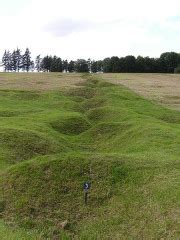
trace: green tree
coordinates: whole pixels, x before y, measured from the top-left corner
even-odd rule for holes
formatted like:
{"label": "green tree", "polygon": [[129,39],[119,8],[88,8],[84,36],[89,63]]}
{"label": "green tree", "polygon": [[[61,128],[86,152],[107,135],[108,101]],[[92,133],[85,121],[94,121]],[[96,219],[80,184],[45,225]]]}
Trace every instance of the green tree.
{"label": "green tree", "polygon": [[108,72],[112,72],[111,61],[111,59],[109,58],[105,58],[103,61],[103,72],[108,73]]}
{"label": "green tree", "polygon": [[111,72],[116,73],[120,72],[120,62],[118,57],[117,56],[113,56],[112,58],[111,56]]}
{"label": "green tree", "polygon": [[175,73],[178,74],[176,73],[180,74],[180,65],[178,65],[176,69],[175,67],[174,73]]}
{"label": "green tree", "polygon": [[91,72],[96,73],[98,71],[97,68],[97,61],[92,61],[91,64]]}
{"label": "green tree", "polygon": [[63,71],[67,72],[68,70],[68,61],[67,60],[63,60],[62,63],[62,67]]}
{"label": "green tree", "polygon": [[40,55],[39,54],[36,58],[35,63],[35,68],[37,71],[38,72],[42,71],[41,70],[42,63],[42,59]]}
{"label": "green tree", "polygon": [[175,68],[177,67],[180,62],[179,54],[174,52],[166,52],[162,54],[161,54],[160,58],[164,72],[171,73],[173,73]]}
{"label": "green tree", "polygon": [[75,71],[75,62],[71,60],[68,64],[68,70],[70,73]]}
{"label": "green tree", "polygon": [[52,59],[51,57],[50,72],[62,72],[63,68],[63,66],[61,58],[60,58],[56,56],[55,55]]}
{"label": "green tree", "polygon": [[5,50],[5,51],[2,58],[2,61],[4,68],[5,73],[7,71],[9,71],[9,66],[10,58],[9,60],[10,55],[9,57],[9,51]]}
{"label": "green tree", "polygon": [[128,57],[127,55],[124,59],[124,68],[125,72],[136,72],[136,58],[134,56],[130,55]]}
{"label": "green tree", "polygon": [[18,47],[15,52],[16,66],[16,71],[18,71],[19,72],[22,67],[22,60],[21,51]]}
{"label": "green tree", "polygon": [[75,70],[78,72],[89,72],[88,64],[86,60],[82,59],[78,59],[75,64]]}
{"label": "green tree", "polygon": [[92,72],[91,65],[92,67],[92,62],[90,58],[89,57],[87,61],[89,72],[91,73]]}
{"label": "green tree", "polygon": [[47,55],[48,56],[45,56],[42,60],[41,65],[41,69],[42,67],[43,71],[45,71],[49,72],[51,68],[52,61],[52,57]]}
{"label": "green tree", "polygon": [[97,72],[102,72],[103,70],[103,61],[102,60],[98,60],[97,63]]}
{"label": "green tree", "polygon": [[23,62],[22,66],[23,70],[27,71],[28,73],[33,63],[31,60],[31,53],[29,49],[27,47],[25,51],[25,52],[22,58],[22,64]]}
{"label": "green tree", "polygon": [[13,71],[16,71],[17,69],[17,64],[16,51],[14,50],[11,55],[11,67]]}

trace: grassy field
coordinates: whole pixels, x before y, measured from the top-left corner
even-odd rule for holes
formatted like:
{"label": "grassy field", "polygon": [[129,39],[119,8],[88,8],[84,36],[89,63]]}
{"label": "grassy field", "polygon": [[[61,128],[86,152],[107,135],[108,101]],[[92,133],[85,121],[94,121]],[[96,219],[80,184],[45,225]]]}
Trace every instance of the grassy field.
{"label": "grassy field", "polygon": [[[163,107],[157,102],[146,99],[122,85],[111,84],[113,75],[64,74],[1,74],[0,81],[0,213],[2,220],[0,224],[0,233],[1,239],[178,239],[178,206],[180,194],[178,186],[179,179],[180,133],[180,112]],[[91,181],[91,187],[87,207],[84,203],[84,198],[82,187],[84,181]],[[66,219],[68,223],[64,230],[61,225]],[[170,76],[169,82],[173,81]],[[115,73],[114,78],[118,78]]]}
{"label": "grassy field", "polygon": [[131,89],[137,93],[143,96],[161,104],[169,108],[177,110],[180,110],[180,75],[178,74],[157,74],[151,73],[147,74],[139,73],[133,74],[135,73],[125,73],[121,74],[103,74],[101,75],[104,80],[111,82],[115,84],[122,84]]}
{"label": "grassy field", "polygon": [[55,73],[43,73],[45,74],[37,73],[20,73],[16,74],[12,73],[4,73],[0,72],[0,89],[8,90],[19,90],[38,91],[42,91],[57,90],[68,87],[75,87],[77,83],[83,81],[81,74],[77,74],[77,73],[73,74]]}
{"label": "grassy field", "polygon": [[2,240],[33,240],[37,240],[42,239],[42,235],[36,231],[30,231],[23,229],[18,229],[18,228],[14,226],[10,226],[6,225],[3,221],[0,221],[0,236]]}

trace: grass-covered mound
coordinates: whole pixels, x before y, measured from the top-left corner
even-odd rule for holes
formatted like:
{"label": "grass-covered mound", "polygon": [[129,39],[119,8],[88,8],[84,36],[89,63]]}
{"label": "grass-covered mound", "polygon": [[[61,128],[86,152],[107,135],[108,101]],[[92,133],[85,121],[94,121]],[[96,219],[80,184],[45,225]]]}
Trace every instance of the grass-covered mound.
{"label": "grass-covered mound", "polygon": [[[91,180],[92,186],[92,191],[88,203],[88,207],[92,208],[92,213],[100,206],[109,200],[113,193],[113,186],[118,179],[115,172],[117,166],[113,160],[110,164],[99,157],[94,156],[93,158],[87,155],[71,155],[64,157],[58,155],[56,156],[52,156],[37,158],[27,162],[22,163],[10,168],[3,176],[3,194],[5,203],[3,216],[6,218],[12,218],[24,225],[30,227],[35,224],[41,225],[44,224],[56,225],[67,218],[71,223],[71,224],[83,219],[87,215],[91,215],[84,206],[84,202],[82,188],[84,181]],[[122,161],[119,161],[119,167],[123,165]],[[123,176],[118,177],[123,179],[126,173],[123,172]]]}
{"label": "grass-covered mound", "polygon": [[[29,228],[41,229],[42,238],[62,238],[62,233],[64,238],[91,239],[176,239],[177,235],[178,183],[177,167],[180,153],[179,149],[180,143],[179,112],[163,108],[135,94],[124,87],[106,83],[90,75],[83,75],[86,81],[73,89],[62,91],[54,91],[41,93],[27,92],[18,92],[4,91],[0,98],[0,113],[4,113],[0,116],[1,129],[0,127],[1,179],[0,214],[6,221],[18,224],[22,227]],[[84,204],[82,186],[84,181],[88,181],[92,183],[87,207]],[[66,220],[69,222],[62,232],[61,223]],[[17,112],[18,114],[7,114],[11,112]]]}
{"label": "grass-covered mound", "polygon": [[[0,129],[0,142],[1,148],[6,149],[7,155],[7,162],[12,163],[29,159],[38,155],[46,155],[55,152],[58,145],[58,143],[53,139],[48,138],[42,134],[38,132],[22,129],[24,130],[16,129],[2,128],[4,129]],[[3,159],[6,159],[5,155]]]}

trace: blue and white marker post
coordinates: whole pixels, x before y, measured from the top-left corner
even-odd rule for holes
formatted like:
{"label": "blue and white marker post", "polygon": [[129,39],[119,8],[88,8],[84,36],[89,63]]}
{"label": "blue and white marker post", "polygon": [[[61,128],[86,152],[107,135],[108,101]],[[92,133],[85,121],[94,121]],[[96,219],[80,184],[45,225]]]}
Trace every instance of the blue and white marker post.
{"label": "blue and white marker post", "polygon": [[89,182],[85,182],[83,185],[84,195],[85,200],[84,198],[85,202],[86,206],[87,205],[87,201],[89,189],[90,189],[91,185]]}

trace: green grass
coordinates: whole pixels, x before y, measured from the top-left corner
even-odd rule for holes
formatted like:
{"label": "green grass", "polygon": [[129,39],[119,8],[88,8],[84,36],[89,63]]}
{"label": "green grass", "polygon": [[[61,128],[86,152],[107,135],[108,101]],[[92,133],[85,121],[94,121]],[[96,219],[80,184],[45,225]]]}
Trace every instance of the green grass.
{"label": "green grass", "polygon": [[[1,186],[0,205],[0,214],[3,220],[16,227],[15,233],[10,229],[6,238],[6,226],[0,223],[0,230],[5,239],[11,239],[18,234],[26,234],[18,239],[33,239],[23,231],[36,230],[42,233],[37,238],[78,239],[178,239],[178,202],[180,194],[178,189],[179,173],[178,167],[180,152],[180,112],[169,110],[141,97],[124,87],[107,83],[91,75],[82,75],[85,81],[77,87],[69,90],[42,92],[7,90],[0,90],[0,182]],[[88,180],[92,183],[87,206],[84,205],[84,198],[82,188],[83,182]],[[69,220],[66,229],[62,230],[60,225],[64,220]]]}
{"label": "green grass", "polygon": [[25,240],[38,240],[42,239],[41,234],[38,233],[34,231],[28,231],[24,229],[18,229],[18,230],[14,227],[6,225],[1,221],[0,222],[0,235],[2,240],[20,240],[18,239]]}

